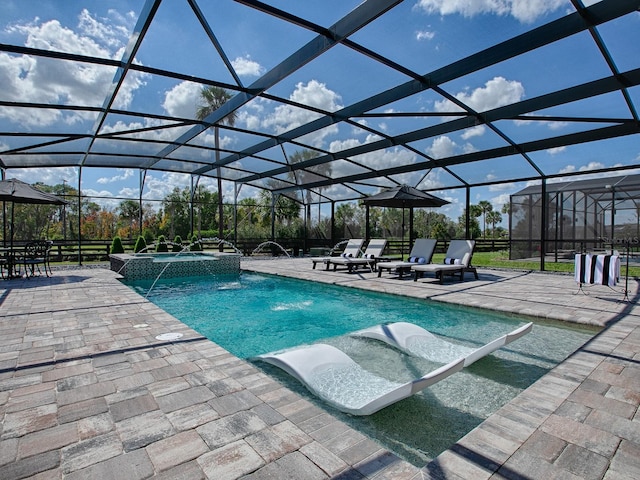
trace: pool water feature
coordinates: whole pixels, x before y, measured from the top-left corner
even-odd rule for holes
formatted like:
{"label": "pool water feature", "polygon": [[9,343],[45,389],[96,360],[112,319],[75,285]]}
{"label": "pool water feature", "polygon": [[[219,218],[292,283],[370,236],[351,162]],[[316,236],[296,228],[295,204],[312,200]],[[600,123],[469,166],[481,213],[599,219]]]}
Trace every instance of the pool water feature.
{"label": "pool water feature", "polygon": [[[426,301],[304,281],[258,274],[244,273],[203,278],[184,278],[158,281],[147,298],[189,326],[239,357],[248,358],[263,353],[310,343],[327,343],[340,349],[371,373],[395,382],[403,383],[421,376],[446,363],[448,352],[442,352],[441,362],[411,357],[375,340],[348,337],[347,333],[384,322],[409,321],[464,347],[477,347],[513,330],[531,319]],[[332,413],[360,431],[374,438],[385,447],[418,466],[422,466],[458,440],[590,339],[598,331],[592,328],[555,322],[536,321],[532,332],[465,369],[413,396],[367,417],[355,417],[343,414],[314,397],[298,382],[276,367],[257,362],[257,366],[289,387]],[[127,283],[144,297],[152,282],[147,280]],[[350,395],[346,390],[335,395]]]}
{"label": "pool water feature", "polygon": [[209,276],[221,274],[240,274],[240,255],[235,253],[215,252],[194,252],[186,250],[179,252],[116,254],[110,255],[110,268],[124,276],[128,280],[148,279],[153,281],[161,277],[168,278],[202,276]]}

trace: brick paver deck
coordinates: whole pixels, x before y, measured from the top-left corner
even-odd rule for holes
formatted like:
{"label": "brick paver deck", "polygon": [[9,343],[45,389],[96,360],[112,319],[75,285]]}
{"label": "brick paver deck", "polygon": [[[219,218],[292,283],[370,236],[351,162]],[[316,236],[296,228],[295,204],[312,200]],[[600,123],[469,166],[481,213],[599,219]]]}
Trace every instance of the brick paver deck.
{"label": "brick paver deck", "polygon": [[[577,287],[567,275],[480,270],[480,279],[462,283],[401,280],[375,274],[313,271],[309,259],[244,261],[243,268],[308,279],[563,320],[606,325],[602,333],[422,469],[408,464],[247,363],[206,339],[118,282],[116,274],[104,269],[83,269],[55,272],[52,278],[15,279],[0,284],[0,479],[59,478],[141,479],[146,478],[277,479],[367,478],[386,479],[455,478],[604,478],[611,479],[640,478],[640,396],[638,296],[638,282],[631,281],[630,302],[622,302],[620,290],[590,286],[589,295],[575,294]],[[177,341],[162,341],[155,336],[172,332],[183,334]]]}

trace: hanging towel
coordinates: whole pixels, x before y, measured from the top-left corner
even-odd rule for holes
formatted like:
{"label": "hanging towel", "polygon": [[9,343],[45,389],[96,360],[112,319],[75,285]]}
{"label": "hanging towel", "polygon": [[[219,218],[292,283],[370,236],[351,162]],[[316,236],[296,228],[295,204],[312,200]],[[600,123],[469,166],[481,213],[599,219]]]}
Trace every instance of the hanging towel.
{"label": "hanging towel", "polygon": [[576,254],[575,259],[575,276],[574,278],[577,283],[606,285],[611,286],[615,286],[620,277],[620,261],[619,256],[615,255]]}

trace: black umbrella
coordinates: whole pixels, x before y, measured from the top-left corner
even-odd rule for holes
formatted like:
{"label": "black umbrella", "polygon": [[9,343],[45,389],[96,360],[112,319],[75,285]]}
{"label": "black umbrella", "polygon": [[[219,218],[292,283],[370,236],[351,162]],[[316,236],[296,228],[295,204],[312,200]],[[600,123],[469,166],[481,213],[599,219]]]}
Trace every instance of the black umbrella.
{"label": "black umbrella", "polygon": [[365,205],[385,207],[406,208],[417,208],[440,207],[449,203],[448,201],[439,198],[407,185],[401,185],[381,192],[375,195],[367,197],[363,201]]}
{"label": "black umbrella", "polygon": [[[404,232],[405,228],[404,221],[404,208],[410,208],[410,229],[412,228],[413,222],[413,208],[425,208],[440,207],[449,203],[448,201],[424,192],[408,185],[401,185],[383,191],[375,195],[370,196],[364,199],[363,203],[368,206],[372,206],[396,208],[402,208],[403,217],[402,222],[402,238],[404,241]],[[410,232],[410,243],[411,237],[412,232]]]}
{"label": "black umbrella", "polygon": [[0,201],[7,202],[12,202],[11,211],[10,237],[11,249],[13,249],[14,223],[14,210],[13,206],[15,203],[30,204],[44,204],[63,205],[68,203],[55,195],[43,192],[22,181],[15,179],[0,180]]}

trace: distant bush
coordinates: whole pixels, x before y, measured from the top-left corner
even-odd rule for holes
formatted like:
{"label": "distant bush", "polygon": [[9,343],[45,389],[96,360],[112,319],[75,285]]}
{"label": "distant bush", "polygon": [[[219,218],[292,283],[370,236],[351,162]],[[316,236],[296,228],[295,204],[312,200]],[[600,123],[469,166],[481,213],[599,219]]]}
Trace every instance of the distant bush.
{"label": "distant bush", "polygon": [[113,238],[112,243],[110,249],[110,254],[120,254],[125,253],[121,238],[117,236]]}
{"label": "distant bush", "polygon": [[156,244],[156,252],[164,253],[169,251],[164,235],[160,235],[157,239]]}
{"label": "distant bush", "polygon": [[183,247],[182,244],[182,239],[180,235],[176,235],[173,242],[172,251],[175,252],[181,252]]}
{"label": "distant bush", "polygon": [[199,240],[197,235],[193,235],[191,239],[191,243],[190,248],[191,251],[200,251],[202,250],[202,246]]}
{"label": "distant bush", "polygon": [[143,251],[147,248],[147,244],[145,239],[143,236],[139,236],[136,241],[134,248],[134,252],[137,253]]}

